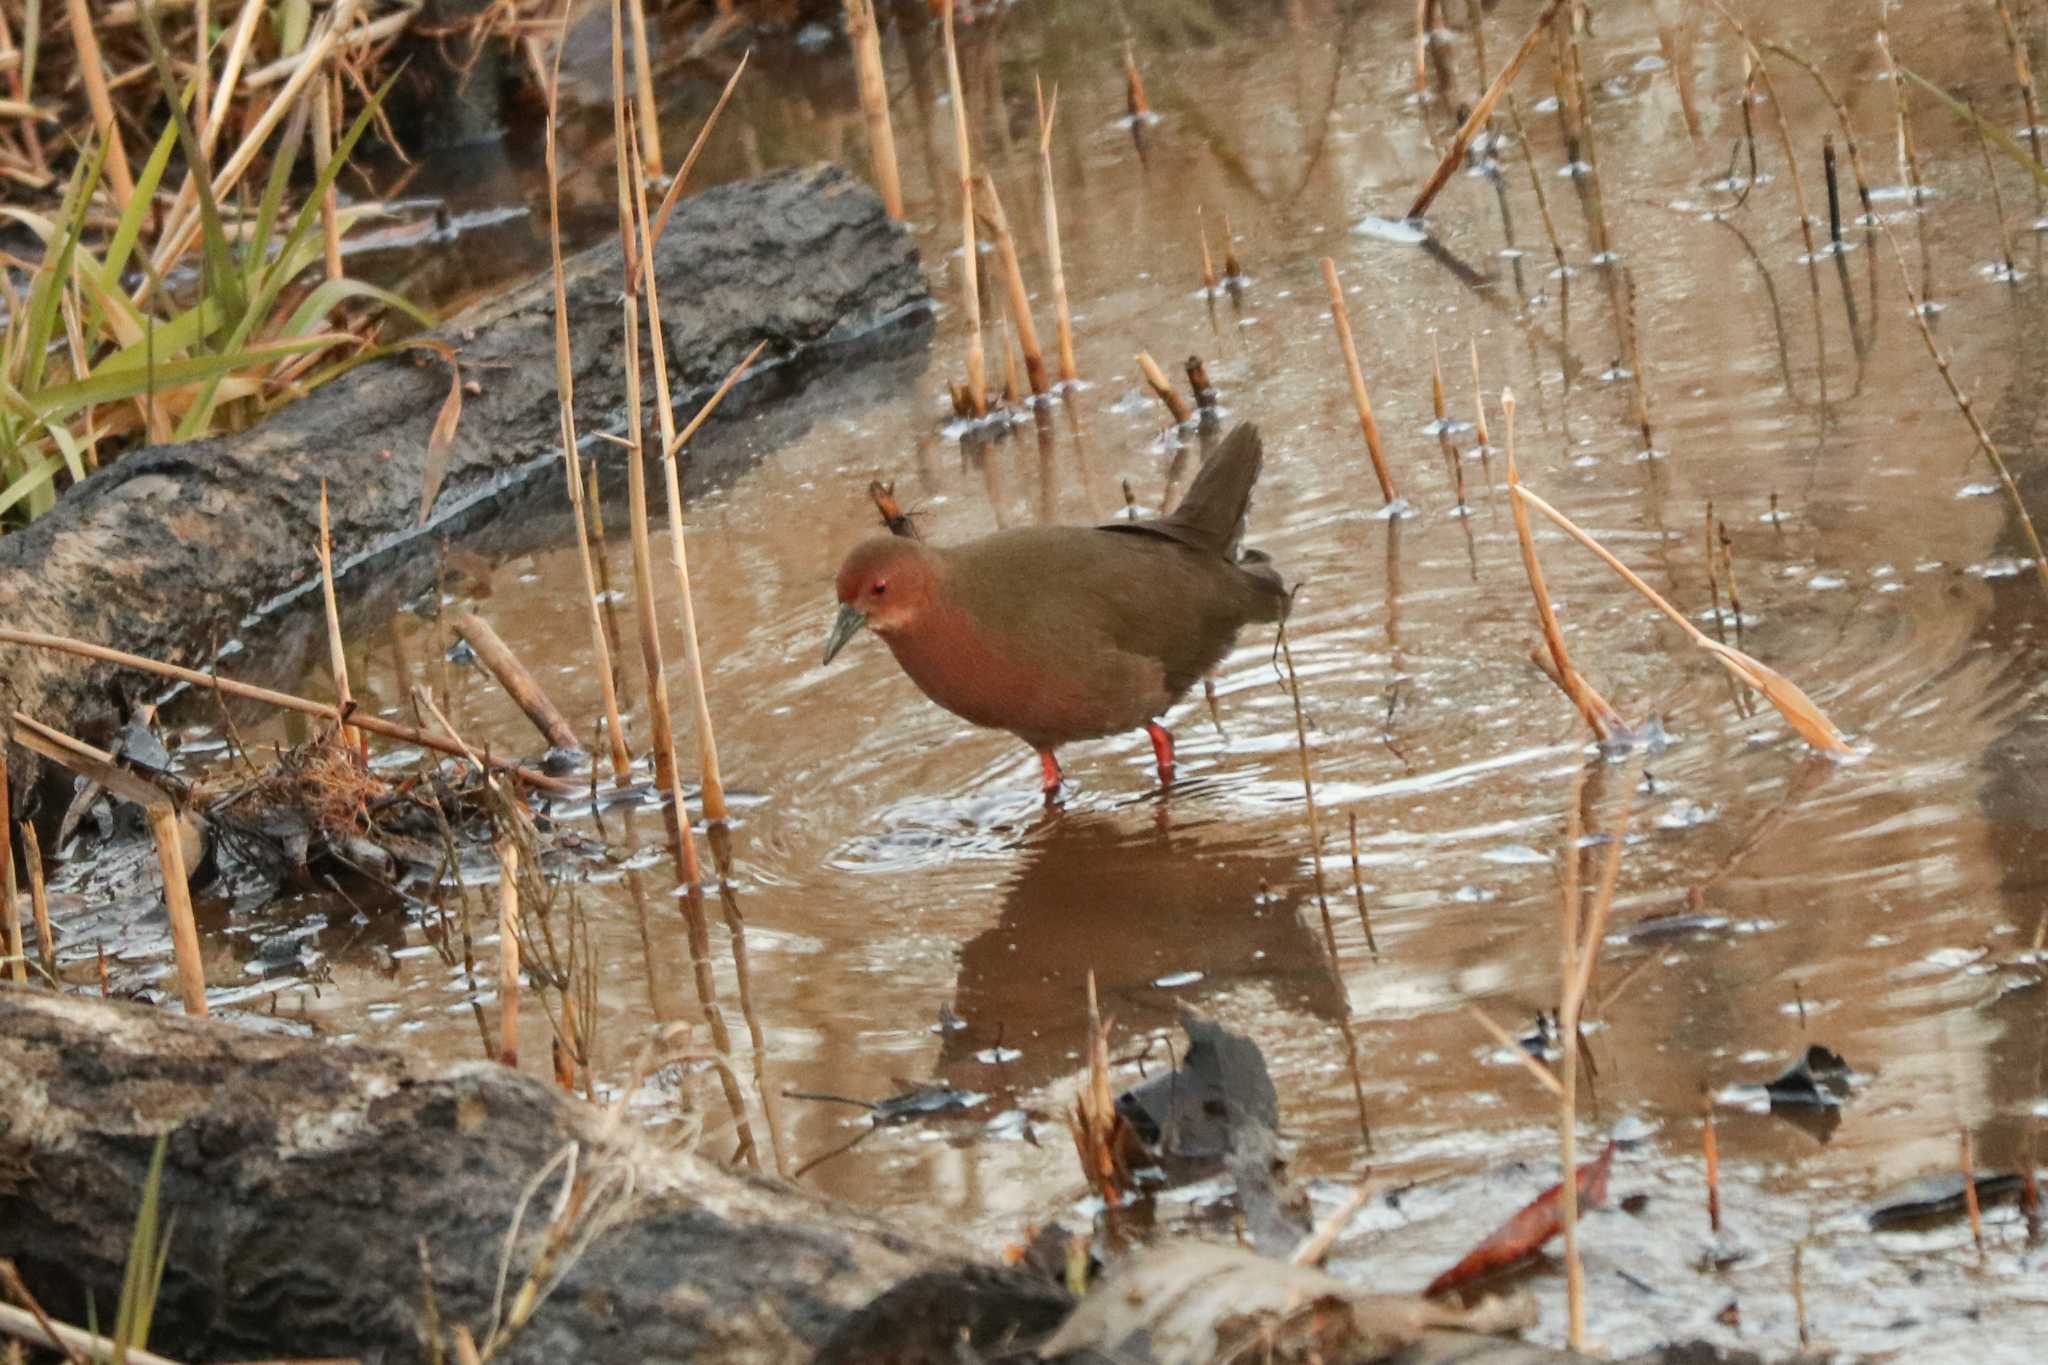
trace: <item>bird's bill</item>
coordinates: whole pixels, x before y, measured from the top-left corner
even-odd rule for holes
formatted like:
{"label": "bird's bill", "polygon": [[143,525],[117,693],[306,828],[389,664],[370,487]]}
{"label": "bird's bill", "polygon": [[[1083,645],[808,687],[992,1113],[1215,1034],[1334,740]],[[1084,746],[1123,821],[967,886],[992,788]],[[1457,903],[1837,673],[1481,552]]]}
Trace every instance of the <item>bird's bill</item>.
{"label": "bird's bill", "polygon": [[867,616],[850,604],[841,604],[827,639],[822,662],[828,665],[836,655],[867,623]]}

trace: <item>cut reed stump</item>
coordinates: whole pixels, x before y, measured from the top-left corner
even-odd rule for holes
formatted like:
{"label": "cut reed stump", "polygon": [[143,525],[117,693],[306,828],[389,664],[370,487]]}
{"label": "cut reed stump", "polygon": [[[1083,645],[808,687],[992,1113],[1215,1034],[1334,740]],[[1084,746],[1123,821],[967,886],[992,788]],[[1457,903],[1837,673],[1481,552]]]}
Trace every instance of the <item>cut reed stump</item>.
{"label": "cut reed stump", "polygon": [[[493,498],[527,472],[547,479],[546,497],[560,502],[552,292],[547,273],[459,316],[431,335],[457,350],[465,379],[473,380],[428,532],[414,532],[428,439],[448,391],[448,368],[401,357],[368,364],[315,391],[247,433],[137,452],[86,480],[51,514],[0,541],[0,620],[15,628],[72,636],[159,659],[197,663],[208,644],[243,636],[242,616],[278,595],[317,586],[314,560],[320,480],[330,483],[336,564],[345,599],[365,585],[346,571],[351,559],[417,535],[423,549],[448,532],[457,509],[465,532],[489,521]],[[858,338],[929,304],[911,241],[874,194],[843,171],[827,166],[712,189],[680,201],[656,252],[675,401],[690,408],[764,337],[775,359]],[[613,241],[565,262],[579,431],[616,431],[623,400],[620,246]],[[0,710],[20,710],[87,739],[104,734],[113,717],[109,667],[26,649],[0,646]],[[291,665],[251,654],[236,657],[232,671]],[[16,752],[16,791],[34,765]]]}

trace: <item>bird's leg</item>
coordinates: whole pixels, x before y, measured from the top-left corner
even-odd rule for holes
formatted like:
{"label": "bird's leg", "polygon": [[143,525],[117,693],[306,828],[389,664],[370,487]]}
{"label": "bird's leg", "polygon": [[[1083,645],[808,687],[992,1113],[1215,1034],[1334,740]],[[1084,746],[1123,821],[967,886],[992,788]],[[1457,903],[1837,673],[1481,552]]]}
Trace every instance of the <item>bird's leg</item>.
{"label": "bird's leg", "polygon": [[1162,784],[1170,785],[1173,781],[1175,768],[1174,741],[1170,732],[1156,722],[1148,722],[1145,728],[1154,748],[1158,766],[1158,771]]}
{"label": "bird's leg", "polygon": [[1054,752],[1049,749],[1042,749],[1037,751],[1042,766],[1043,780],[1042,787],[1044,795],[1048,802],[1056,800],[1063,782],[1063,774]]}
{"label": "bird's leg", "polygon": [[1212,723],[1219,737],[1227,740],[1227,735],[1221,724],[1213,678],[1205,676],[1203,680],[1204,694]]}

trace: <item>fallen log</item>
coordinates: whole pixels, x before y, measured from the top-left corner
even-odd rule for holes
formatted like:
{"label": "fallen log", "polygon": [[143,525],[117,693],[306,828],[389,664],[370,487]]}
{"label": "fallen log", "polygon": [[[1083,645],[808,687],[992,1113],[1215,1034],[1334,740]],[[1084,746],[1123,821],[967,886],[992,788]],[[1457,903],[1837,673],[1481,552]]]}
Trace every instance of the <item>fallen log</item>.
{"label": "fallen log", "polygon": [[[425,348],[356,368],[244,433],[138,451],[87,479],[33,526],[0,539],[0,619],[19,629],[67,635],[174,662],[198,663],[211,642],[235,638],[254,612],[313,581],[320,483],[330,484],[337,572],[415,537],[430,435],[451,387],[451,367]],[[929,307],[912,242],[874,194],[837,167],[818,167],[715,188],[681,202],[656,250],[672,386],[680,405],[694,406],[758,341],[769,342],[759,372]],[[499,496],[524,473],[560,480],[547,463],[558,454],[551,281],[544,275],[449,321],[430,336],[453,350],[465,388],[461,418],[434,509],[437,524]],[[621,429],[622,251],[614,241],[574,256],[565,265],[579,427],[586,435]],[[109,667],[26,649],[0,646],[0,715],[18,709],[76,734],[103,734],[115,717]],[[13,775],[18,792],[34,774],[19,750]],[[601,439],[589,446],[593,458],[621,458]]]}
{"label": "fallen log", "polygon": [[[173,1235],[150,1347],[177,1360],[338,1357],[405,1362],[430,1358],[423,1344],[437,1318],[445,1343],[458,1325],[485,1337],[509,1228],[524,1189],[573,1143],[579,1172],[611,1190],[584,1212],[594,1237],[580,1253],[562,1256],[562,1282],[494,1359],[511,1362],[803,1361],[849,1313],[902,1277],[962,1259],[791,1187],[658,1147],[630,1120],[613,1126],[600,1111],[533,1078],[487,1063],[439,1069],[390,1051],[280,1036],[132,1006],[3,988],[0,992],[0,1245],[53,1318],[84,1324],[89,1290],[105,1323],[118,1294],[133,1219],[158,1134],[168,1134],[160,1203]],[[509,1311],[533,1263],[562,1184],[559,1171],[539,1183],[511,1258],[503,1299]]]}

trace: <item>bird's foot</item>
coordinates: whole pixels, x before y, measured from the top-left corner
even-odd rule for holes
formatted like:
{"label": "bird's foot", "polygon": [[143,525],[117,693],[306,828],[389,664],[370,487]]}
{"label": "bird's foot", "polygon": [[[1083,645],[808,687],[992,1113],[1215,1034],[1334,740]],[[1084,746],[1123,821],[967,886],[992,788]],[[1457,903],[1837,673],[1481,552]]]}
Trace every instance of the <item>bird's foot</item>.
{"label": "bird's foot", "polygon": [[1170,786],[1174,780],[1175,768],[1175,745],[1171,733],[1155,722],[1148,722],[1146,729],[1155,751],[1161,785]]}
{"label": "bird's foot", "polygon": [[1058,802],[1063,782],[1063,773],[1054,753],[1049,750],[1039,750],[1038,754],[1042,767],[1042,789],[1045,800],[1049,805]]}

